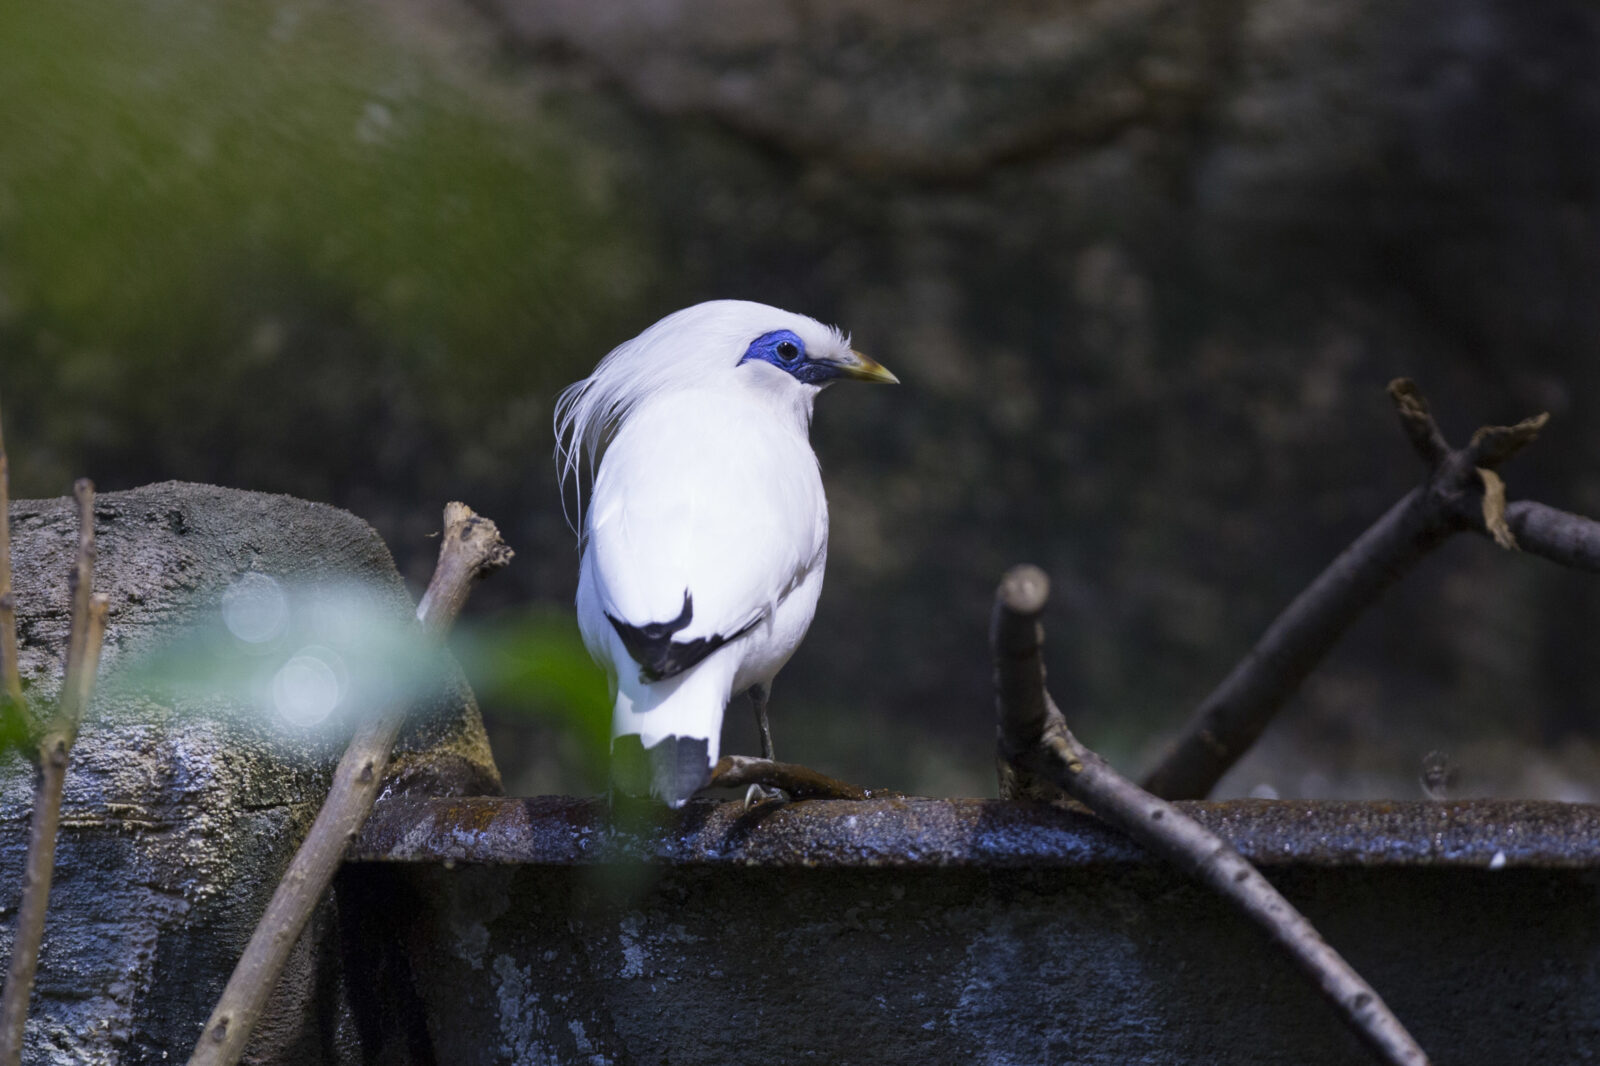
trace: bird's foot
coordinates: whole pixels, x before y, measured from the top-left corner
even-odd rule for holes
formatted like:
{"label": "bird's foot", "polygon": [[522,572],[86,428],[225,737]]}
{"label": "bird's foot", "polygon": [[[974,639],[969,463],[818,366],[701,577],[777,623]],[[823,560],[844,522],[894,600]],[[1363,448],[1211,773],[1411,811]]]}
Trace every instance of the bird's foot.
{"label": "bird's foot", "polygon": [[769,803],[779,804],[790,802],[790,796],[784,790],[774,787],[765,787],[760,784],[752,783],[748,788],[744,797],[743,806],[747,811],[764,804]]}

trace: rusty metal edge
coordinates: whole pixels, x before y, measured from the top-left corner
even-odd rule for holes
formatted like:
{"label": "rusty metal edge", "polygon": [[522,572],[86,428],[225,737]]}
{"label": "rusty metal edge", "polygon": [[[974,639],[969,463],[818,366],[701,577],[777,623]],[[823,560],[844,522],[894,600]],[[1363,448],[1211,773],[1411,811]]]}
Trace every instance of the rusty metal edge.
{"label": "rusty metal edge", "polygon": [[[679,812],[648,810],[613,813],[602,798],[548,796],[522,799],[482,797],[446,799],[399,797],[381,803],[347,855],[352,862],[516,864],[562,867],[618,862],[682,865],[890,868],[1064,868],[1154,862],[1141,849],[1080,810],[1000,800],[903,798],[866,801],[813,801],[745,810],[736,802],[694,801]],[[1600,868],[1600,806],[1537,801],[1373,802],[1247,800],[1179,804],[1262,867]]]}

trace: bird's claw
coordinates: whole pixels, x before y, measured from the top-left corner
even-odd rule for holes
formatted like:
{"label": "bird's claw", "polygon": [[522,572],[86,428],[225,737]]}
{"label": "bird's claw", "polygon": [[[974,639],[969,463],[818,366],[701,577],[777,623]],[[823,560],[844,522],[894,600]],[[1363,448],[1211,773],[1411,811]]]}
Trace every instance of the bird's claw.
{"label": "bird's claw", "polygon": [[767,788],[753,782],[748,788],[744,797],[743,806],[746,811],[750,810],[765,803],[788,803],[790,798],[786,792],[776,787]]}

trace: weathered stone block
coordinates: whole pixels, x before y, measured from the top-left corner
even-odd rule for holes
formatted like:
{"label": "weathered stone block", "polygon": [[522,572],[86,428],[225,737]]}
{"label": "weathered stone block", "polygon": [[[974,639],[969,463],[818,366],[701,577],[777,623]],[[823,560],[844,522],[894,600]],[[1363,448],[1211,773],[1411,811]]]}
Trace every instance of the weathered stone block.
{"label": "weathered stone block", "polygon": [[[375,616],[405,622],[414,607],[382,541],[366,523],[338,509],[286,497],[190,484],[168,483],[99,496],[95,508],[99,554],[95,587],[112,598],[101,689],[89,710],[68,771],[53,886],[24,1060],[28,1064],[109,1064],[183,1061],[279,878],[323,798],[345,738],[336,730],[298,730],[275,722],[227,691],[154,694],[116,683],[120,668],[198,625],[216,624],[222,595],[242,574],[263,574],[300,586],[339,585]],[[71,500],[15,501],[11,513],[21,664],[36,712],[47,711],[59,680],[68,623],[67,574],[75,546],[76,518]],[[333,907],[323,906],[300,944],[254,1047],[258,1060],[314,1065],[339,1061],[354,1037],[344,1014],[339,944]],[[396,763],[397,780],[409,787],[449,793],[496,791],[498,778],[471,694],[456,676],[442,697],[419,709]],[[35,779],[32,763],[14,752],[0,762],[0,948],[9,952]]]}

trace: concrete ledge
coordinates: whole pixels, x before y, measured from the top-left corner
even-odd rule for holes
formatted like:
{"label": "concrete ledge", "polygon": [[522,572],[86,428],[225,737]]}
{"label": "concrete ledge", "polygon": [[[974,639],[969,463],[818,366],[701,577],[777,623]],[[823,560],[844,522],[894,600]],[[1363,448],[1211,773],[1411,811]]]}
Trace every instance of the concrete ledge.
{"label": "concrete ledge", "polygon": [[[407,1049],[428,1048],[428,1061],[495,1064],[542,1062],[703,1064],[837,1062],[858,1066],[966,1062],[996,1066],[1254,1063],[1317,1066],[1371,1061],[1318,996],[1265,937],[1202,887],[1075,811],[994,801],[905,799],[857,803],[811,802],[745,812],[733,803],[699,802],[650,826],[612,824],[601,800],[551,797],[525,800],[404,800],[383,804],[354,850],[339,890],[341,922],[352,921],[349,983],[366,991],[370,1012],[359,1018],[365,1061],[419,1061]],[[1600,1043],[1600,808],[1549,803],[1314,803],[1256,801],[1185,806],[1238,844],[1383,995],[1438,1063],[1589,1062]]]}
{"label": "concrete ledge", "polygon": [[[681,811],[613,820],[603,800],[589,798],[399,798],[380,805],[349,857],[366,862],[441,862],[567,866],[610,862],[860,868],[974,867],[983,868],[1041,868],[1153,863],[1141,849],[1080,810],[994,800],[901,798],[859,802],[815,801],[745,811],[735,802],[696,801]],[[1178,805],[1263,866],[1359,867],[1600,868],[1600,806],[1526,801],[1404,802],[1248,801]]]}

